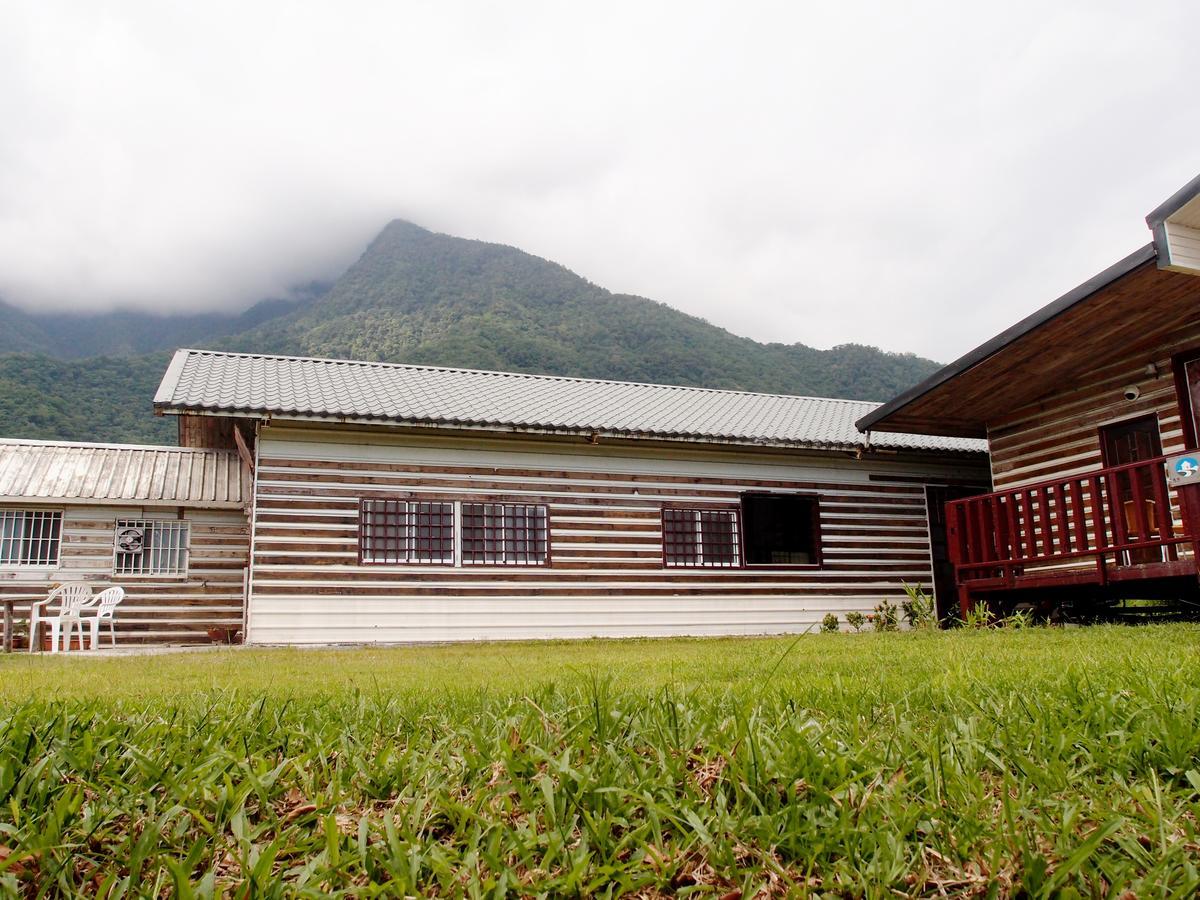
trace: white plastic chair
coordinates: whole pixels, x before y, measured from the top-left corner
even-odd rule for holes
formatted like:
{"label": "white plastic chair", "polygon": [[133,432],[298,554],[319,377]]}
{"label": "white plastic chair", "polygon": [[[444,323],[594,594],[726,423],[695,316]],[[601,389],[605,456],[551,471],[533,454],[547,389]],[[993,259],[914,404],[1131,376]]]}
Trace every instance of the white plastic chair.
{"label": "white plastic chair", "polygon": [[[126,591],[121,587],[111,587],[100,592],[90,606],[94,606],[97,610],[94,616],[89,619],[91,636],[90,649],[95,650],[99,649],[99,632],[101,620],[106,618],[109,624],[111,646],[115,648],[115,634],[114,617],[115,609],[123,600]],[[82,623],[80,623],[80,635],[82,641]]]}
{"label": "white plastic chair", "polygon": [[[31,653],[37,644],[38,625],[43,622],[48,623],[51,629],[51,653],[58,652],[60,631],[66,626],[63,642],[63,650],[68,649],[72,623],[79,622],[82,636],[81,610],[90,604],[92,599],[92,589],[87,583],[70,583],[61,585],[50,592],[46,599],[31,605],[30,637],[29,648]],[[58,614],[48,615],[41,610],[57,599],[59,603]]]}

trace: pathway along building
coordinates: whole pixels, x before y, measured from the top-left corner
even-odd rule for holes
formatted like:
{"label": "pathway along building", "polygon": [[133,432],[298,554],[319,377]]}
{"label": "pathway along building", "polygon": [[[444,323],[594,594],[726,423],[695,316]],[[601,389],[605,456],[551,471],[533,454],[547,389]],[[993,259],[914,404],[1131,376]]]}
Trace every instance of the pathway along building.
{"label": "pathway along building", "polygon": [[1200,540],[1200,506],[1191,495],[1200,488],[1175,489],[1164,476],[1167,457],[1200,445],[1200,180],[1195,179],[1147,217],[1153,241],[857,422],[876,441],[889,432],[988,438],[995,492],[949,504],[947,515],[962,608],[984,600],[1006,609],[1023,602],[1049,607],[1064,603],[1094,607],[1121,598],[1165,597],[1199,602],[1196,549]]}
{"label": "pathway along building", "polygon": [[901,600],[905,583],[930,586],[935,576],[928,508],[935,509],[934,542],[945,497],[987,487],[986,461],[980,440],[887,434],[868,443],[853,426],[874,404],[654,385],[386,364],[182,350],[174,356],[155,399],[156,412],[179,416],[180,444],[238,451],[252,471],[251,566],[246,614],[250,643],[391,642],[647,635],[755,634],[804,631],[830,612],[869,611],[882,599]]}

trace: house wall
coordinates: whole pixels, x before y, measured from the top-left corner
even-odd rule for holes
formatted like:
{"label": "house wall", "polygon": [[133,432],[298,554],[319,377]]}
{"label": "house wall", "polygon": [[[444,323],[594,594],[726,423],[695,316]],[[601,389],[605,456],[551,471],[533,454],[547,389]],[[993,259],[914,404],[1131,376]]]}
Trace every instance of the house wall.
{"label": "house wall", "polygon": [[[1200,347],[1200,318],[1183,324],[1151,351],[1138,351],[1090,373],[1087,377],[1012,413],[1001,420],[989,424],[989,443],[995,491],[1048,479],[1089,472],[1103,467],[1099,431],[1101,426],[1149,414],[1157,414],[1164,453],[1169,455],[1185,449],[1172,361],[1174,355]],[[1141,397],[1129,402],[1122,393],[1127,385],[1137,385]],[[1147,364],[1153,364],[1156,374],[1147,374]]]}
{"label": "house wall", "polygon": [[[844,453],[779,454],[766,449],[730,451],[510,439],[490,440],[271,425],[259,434],[253,523],[254,565],[248,611],[249,640],[258,643],[388,642],[610,636],[753,634],[804,631],[830,612],[869,611],[885,596],[898,603],[905,582],[929,585],[931,576],[924,485],[986,480],[986,463],[939,457],[870,456],[861,462]],[[361,566],[357,560],[358,500],[399,495],[420,499],[518,500],[549,505],[552,564],[546,567]],[[708,504],[736,502],[740,492],[755,489],[813,492],[819,496],[824,563],[818,569],[667,569],[662,562],[660,511],[664,503]]]}
{"label": "house wall", "polygon": [[[97,591],[115,584],[126,588],[126,597],[116,612],[117,643],[208,642],[207,629],[215,627],[241,627],[243,616],[244,572],[248,559],[248,519],[241,509],[185,509],[182,515],[190,524],[188,577],[113,577],[115,520],[120,519],[176,519],[177,508],[15,502],[2,504],[5,509],[56,509],[64,511],[60,565],[56,568],[0,567],[0,595],[41,600],[53,585],[68,581],[86,581]],[[16,605],[17,618],[27,619],[27,602]]]}
{"label": "house wall", "polygon": [[[1100,427],[1148,415],[1156,415],[1164,454],[1171,455],[1186,449],[1172,359],[1174,355],[1200,348],[1200,320],[1185,322],[1150,351],[1131,352],[1115,363],[1098,368],[1082,380],[1022,408],[1001,421],[988,425],[993,479],[996,491],[1103,469]],[[1176,531],[1184,525],[1177,495],[1172,488],[1168,493]],[[1054,563],[1041,568],[1095,568],[1093,559]],[[1123,392],[1128,385],[1136,385],[1141,395],[1134,401],[1126,400]],[[1191,557],[1192,548],[1183,544],[1178,551],[1181,557]]]}

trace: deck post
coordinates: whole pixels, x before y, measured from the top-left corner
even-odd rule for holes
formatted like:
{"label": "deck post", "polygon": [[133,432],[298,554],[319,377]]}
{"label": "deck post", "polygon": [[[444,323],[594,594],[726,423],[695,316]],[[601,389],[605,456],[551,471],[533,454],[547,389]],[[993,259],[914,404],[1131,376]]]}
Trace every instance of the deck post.
{"label": "deck post", "polygon": [[1194,567],[1196,568],[1198,577],[1200,577],[1200,483],[1191,485],[1181,485],[1176,488],[1180,502],[1184,531],[1191,540]]}

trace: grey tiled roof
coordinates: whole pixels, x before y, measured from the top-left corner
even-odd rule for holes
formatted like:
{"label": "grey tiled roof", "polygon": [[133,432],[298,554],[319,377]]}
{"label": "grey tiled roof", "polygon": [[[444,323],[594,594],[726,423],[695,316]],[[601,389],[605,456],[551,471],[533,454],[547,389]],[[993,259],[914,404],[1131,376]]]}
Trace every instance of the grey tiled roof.
{"label": "grey tiled roof", "polygon": [[[777,446],[852,449],[864,446],[865,439],[853,423],[877,405],[869,402],[763,394],[699,388],[381,363],[242,354],[197,350],[179,350],[172,361],[156,395],[155,408],[163,412],[204,411],[214,413],[270,414],[275,417],[548,432]],[[873,447],[984,452],[984,442],[931,436],[880,434],[872,436]]]}
{"label": "grey tiled roof", "polygon": [[225,451],[156,446],[35,441],[0,439],[0,500],[15,501],[126,503],[138,505],[200,506],[218,508],[239,508],[247,497],[238,455]]}

